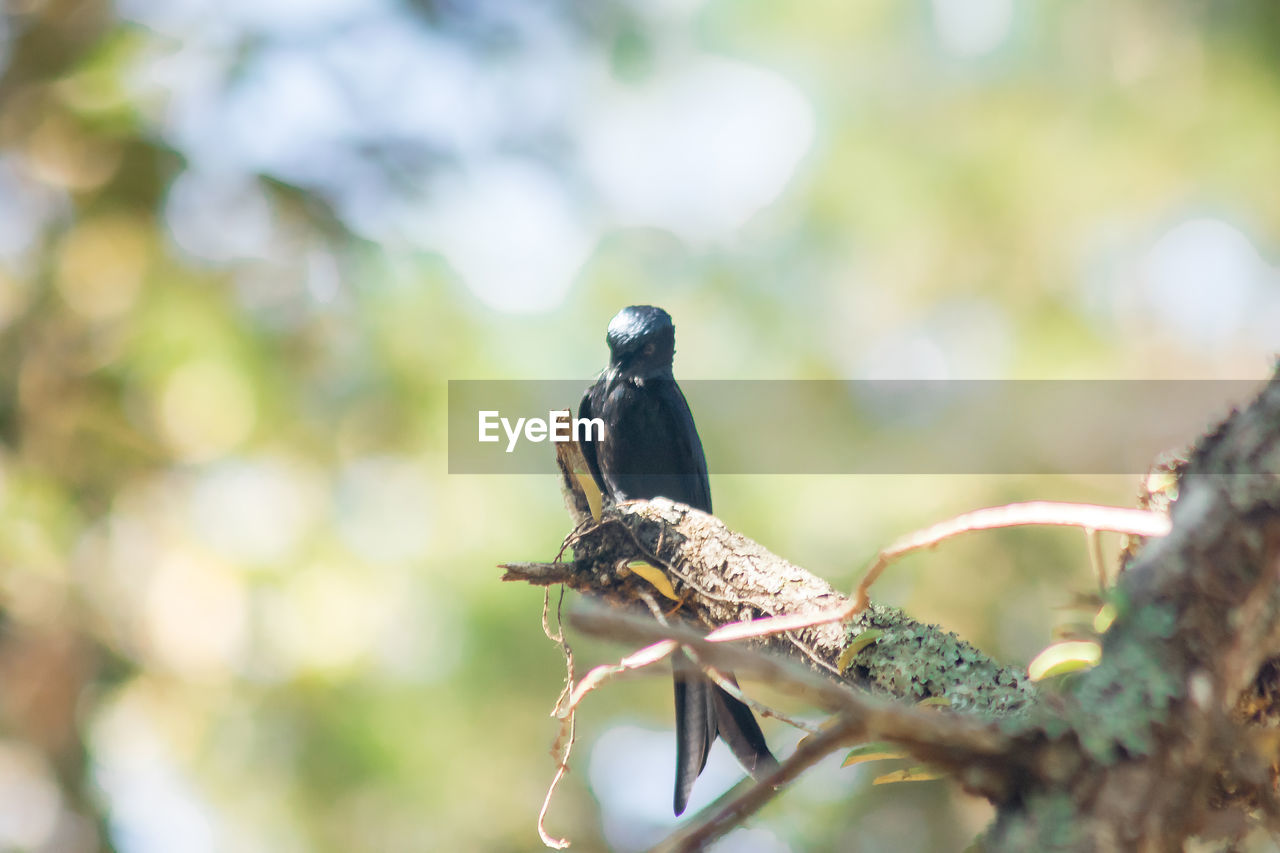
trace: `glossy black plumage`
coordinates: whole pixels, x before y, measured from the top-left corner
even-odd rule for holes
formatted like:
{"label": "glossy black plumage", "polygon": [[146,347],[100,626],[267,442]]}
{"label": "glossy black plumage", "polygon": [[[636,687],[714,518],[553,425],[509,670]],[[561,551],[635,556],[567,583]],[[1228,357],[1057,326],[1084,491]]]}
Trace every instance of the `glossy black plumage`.
{"label": "glossy black plumage", "polygon": [[[586,392],[579,407],[579,417],[603,419],[605,427],[601,442],[584,442],[582,448],[593,477],[606,499],[618,501],[662,496],[711,513],[710,488],[704,454],[689,407],[673,376],[674,328],[668,313],[654,306],[629,306],[611,320],[606,339],[610,349],[610,364]],[[677,766],[673,806],[677,815],[684,811],[693,783],[704,767],[715,736],[722,736],[747,771],[758,777],[778,766],[750,709],[705,677],[685,654],[677,652],[673,659],[677,739]]]}

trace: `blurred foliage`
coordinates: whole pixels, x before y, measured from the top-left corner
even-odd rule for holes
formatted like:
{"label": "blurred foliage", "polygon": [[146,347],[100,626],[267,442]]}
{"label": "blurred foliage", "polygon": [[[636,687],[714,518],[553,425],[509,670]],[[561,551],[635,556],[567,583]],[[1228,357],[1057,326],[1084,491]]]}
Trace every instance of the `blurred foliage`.
{"label": "blurred foliage", "polygon": [[[680,377],[1259,377],[1280,340],[1280,292],[1274,267],[1280,198],[1269,183],[1280,156],[1279,12],[1266,0],[1219,2],[926,2],[532,2],[9,0],[0,19],[0,364],[0,848],[62,851],[535,849],[534,818],[552,772],[550,711],[564,668],[539,628],[540,593],[498,584],[497,561],[551,557],[568,525],[552,478],[447,475],[446,379],[588,377],[604,364],[604,324],[625,303],[661,303],[678,324]],[[1131,503],[1136,477],[712,477],[717,510],[730,525],[846,587],[876,549],[907,530],[977,506],[1033,497]],[[1067,530],[974,536],[897,566],[878,594],[1024,663],[1050,641],[1055,609],[1090,584],[1084,541]],[[669,760],[669,686],[649,679],[592,696],[580,718],[581,746],[549,822],[585,849],[637,847],[668,827],[670,769],[637,762]],[[988,813],[944,781],[871,788],[873,772],[834,763],[780,798],[726,850],[956,849]],[[583,646],[578,670],[619,650]],[[797,736],[770,728],[781,749]]]}

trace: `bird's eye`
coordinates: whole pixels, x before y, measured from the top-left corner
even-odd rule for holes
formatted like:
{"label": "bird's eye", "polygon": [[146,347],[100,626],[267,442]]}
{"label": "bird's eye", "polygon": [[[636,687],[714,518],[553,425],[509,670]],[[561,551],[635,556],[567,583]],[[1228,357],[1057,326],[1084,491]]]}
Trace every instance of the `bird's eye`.
{"label": "bird's eye", "polygon": [[649,357],[653,355],[656,349],[655,344],[651,342],[646,344],[643,348],[643,354],[645,357]]}

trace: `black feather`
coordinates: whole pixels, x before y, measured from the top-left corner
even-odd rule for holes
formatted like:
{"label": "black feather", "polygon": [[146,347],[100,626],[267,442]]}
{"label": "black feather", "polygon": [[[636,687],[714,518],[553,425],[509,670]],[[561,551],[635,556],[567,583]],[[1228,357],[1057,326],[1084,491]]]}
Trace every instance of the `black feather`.
{"label": "black feather", "polygon": [[[587,464],[605,500],[619,501],[662,496],[710,513],[712,509],[709,480],[703,449],[687,401],[673,377],[674,328],[665,310],[650,306],[633,306],[623,309],[610,323],[607,339],[611,355],[609,366],[586,392],[579,406],[579,418],[599,418],[605,423],[602,440],[581,444]],[[673,808],[678,816],[684,811],[694,782],[704,767],[715,736],[723,737],[744,767],[755,776],[765,775],[778,766],[750,709],[705,677],[685,654],[677,652],[673,657],[677,739],[677,765]]]}

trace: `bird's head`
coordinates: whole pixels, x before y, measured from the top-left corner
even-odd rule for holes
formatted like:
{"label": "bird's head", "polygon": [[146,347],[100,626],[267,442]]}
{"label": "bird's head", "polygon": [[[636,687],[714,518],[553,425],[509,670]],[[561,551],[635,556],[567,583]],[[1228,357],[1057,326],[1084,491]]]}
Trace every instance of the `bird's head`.
{"label": "bird's head", "polygon": [[674,326],[669,313],[655,306],[630,306],[621,310],[610,322],[606,337],[611,357],[611,365],[622,373],[639,377],[647,377],[670,373],[674,355]]}

